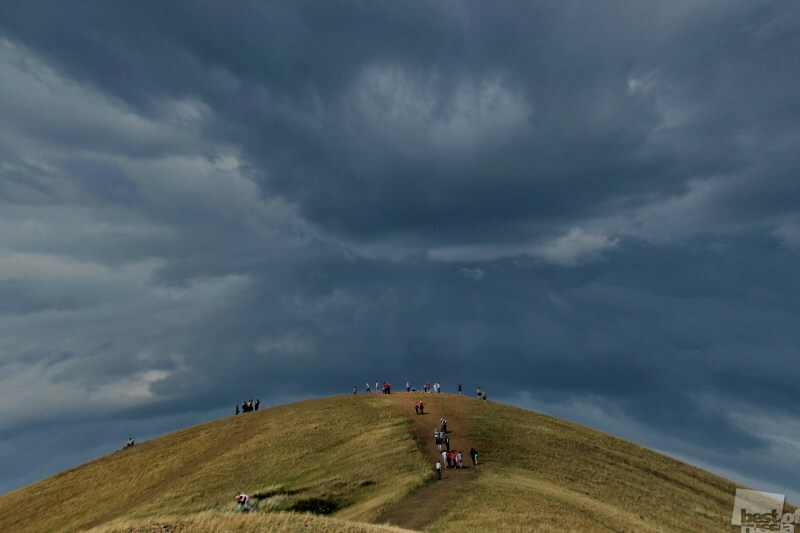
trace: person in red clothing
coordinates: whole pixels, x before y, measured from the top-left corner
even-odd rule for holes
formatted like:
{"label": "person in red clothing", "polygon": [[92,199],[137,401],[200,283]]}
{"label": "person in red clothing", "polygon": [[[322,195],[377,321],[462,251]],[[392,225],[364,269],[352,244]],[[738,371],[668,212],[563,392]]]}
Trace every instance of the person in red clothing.
{"label": "person in red clothing", "polygon": [[415,412],[418,416],[419,414],[419,402],[415,403]]}
{"label": "person in red clothing", "polygon": [[424,415],[424,404],[423,402],[419,402],[419,414]]}

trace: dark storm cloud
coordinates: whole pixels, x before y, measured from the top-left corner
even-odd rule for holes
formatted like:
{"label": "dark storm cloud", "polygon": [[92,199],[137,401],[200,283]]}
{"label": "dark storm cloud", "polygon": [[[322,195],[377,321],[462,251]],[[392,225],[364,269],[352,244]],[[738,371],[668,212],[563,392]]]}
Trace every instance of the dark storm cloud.
{"label": "dark storm cloud", "polygon": [[[172,428],[160,415],[181,408],[171,423],[193,423],[254,395],[270,402],[341,392],[370,380],[463,382],[467,391],[483,385],[498,399],[547,406],[560,414],[610,430],[620,423],[624,436],[741,477],[797,492],[796,483],[768,460],[797,464],[797,434],[780,435],[773,427],[797,420],[796,327],[800,230],[797,198],[799,75],[791,60],[800,53],[797,6],[765,3],[381,3],[33,3],[0,5],[0,119],[0,354],[4,372],[2,432],[36,440],[44,427],[67,436],[60,423],[82,424],[107,445],[128,439],[118,419],[148,435],[147,427]],[[30,402],[50,402],[58,408],[28,412]],[[6,490],[33,478],[15,475]]]}
{"label": "dark storm cloud", "polygon": [[[226,121],[247,129],[250,156],[261,162],[269,189],[292,196],[312,219],[336,230],[369,238],[404,230],[429,235],[441,227],[452,230],[439,238],[450,240],[453,228],[495,220],[509,222],[570,217],[610,195],[674,189],[686,178],[673,172],[677,157],[673,145],[648,146],[648,136],[659,121],[652,99],[628,92],[632,73],[654,69],[655,56],[671,45],[666,38],[648,54],[637,56],[644,34],[613,38],[590,22],[595,13],[561,12],[551,7],[529,10],[525,19],[511,6],[489,11],[486,6],[468,5],[446,11],[423,5],[398,11],[378,5],[350,11],[336,6],[291,9],[276,4],[254,11],[210,5],[178,14],[134,9],[133,14],[109,5],[105,14],[90,5],[86,16],[72,12],[68,18],[54,10],[46,16],[14,27],[32,44],[103,89],[130,101],[157,108],[154,98],[200,96]],[[610,44],[604,54],[587,54],[596,39]],[[160,20],[183,21],[164,33]],[[97,54],[92,52],[98,41],[110,44]],[[67,32],[64,19],[82,26]],[[697,170],[715,171],[717,163]],[[232,80],[216,86],[215,78]],[[70,47],[59,42],[68,34]],[[672,84],[669,71],[663,83]]]}

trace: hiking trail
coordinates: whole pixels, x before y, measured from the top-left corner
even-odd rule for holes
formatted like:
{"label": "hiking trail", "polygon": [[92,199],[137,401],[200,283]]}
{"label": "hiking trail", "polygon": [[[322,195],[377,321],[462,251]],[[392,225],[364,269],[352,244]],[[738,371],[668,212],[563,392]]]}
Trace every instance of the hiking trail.
{"label": "hiking trail", "polygon": [[[442,469],[442,480],[434,479],[413,491],[400,501],[384,510],[373,522],[379,524],[388,524],[405,528],[419,530],[435,520],[454,498],[458,488],[476,476],[478,467],[473,467],[468,451],[474,442],[470,435],[468,423],[463,413],[462,405],[463,401],[470,401],[467,397],[443,393],[410,393],[403,392],[390,394],[395,408],[399,409],[411,422],[410,430],[422,454],[433,469],[437,460],[442,461],[434,441],[434,430],[440,429],[440,418],[448,420],[448,434],[452,450],[461,450],[464,457],[464,469]],[[417,415],[414,411],[414,404],[417,400],[425,403],[425,415]]]}

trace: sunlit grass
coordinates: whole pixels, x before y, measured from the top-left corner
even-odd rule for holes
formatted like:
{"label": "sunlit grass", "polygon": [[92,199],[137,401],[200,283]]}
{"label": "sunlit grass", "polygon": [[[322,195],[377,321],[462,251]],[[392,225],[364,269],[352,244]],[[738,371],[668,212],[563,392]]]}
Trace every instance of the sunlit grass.
{"label": "sunlit grass", "polygon": [[393,527],[351,522],[338,519],[313,515],[282,512],[268,513],[256,513],[244,515],[203,512],[189,516],[181,515],[167,515],[151,517],[145,520],[119,519],[93,529],[89,533],[164,533],[164,526],[168,526],[173,533],[218,533],[225,532],[236,533],[267,532],[278,531],[296,533],[401,533],[410,531]]}
{"label": "sunlit grass", "polygon": [[475,482],[461,488],[457,497],[458,505],[444,510],[441,517],[427,529],[434,531],[485,532],[487,523],[503,523],[502,531],[537,532],[634,531],[639,532],[679,531],[692,532],[729,532],[736,485],[725,479],[621,439],[562,420],[508,406],[471,400],[467,415],[474,436],[481,444],[481,474]]}
{"label": "sunlit grass", "polygon": [[[500,404],[446,394],[425,394],[427,418],[414,416],[413,403],[418,396],[405,394],[333,397],[276,407],[220,420],[178,432],[116,452],[14,492],[0,498],[0,531],[124,533],[163,532],[162,524],[173,526],[171,532],[274,531],[365,532],[396,531],[372,524],[386,507],[406,513],[403,498],[412,490],[432,480],[433,430],[441,416],[451,419],[455,447],[466,452],[474,444],[480,452],[481,464],[455,488],[454,496],[438,510],[426,509],[434,519],[424,529],[435,532],[552,532],[637,531],[728,532],[736,485],[722,478],[632,443],[562,420]],[[339,505],[332,518],[285,512],[308,498],[321,498]],[[251,495],[256,512],[237,516],[234,494],[241,490]]]}
{"label": "sunlit grass", "polygon": [[[271,487],[282,487],[284,493],[263,501],[265,511],[284,508],[304,497],[320,496],[340,501],[344,509],[340,514],[354,520],[368,520],[379,512],[381,506],[398,499],[406,492],[422,482],[427,472],[417,448],[407,430],[407,420],[391,408],[391,403],[381,397],[360,397],[322,399],[272,408],[223,419],[184,430],[116,452],[0,498],[0,523],[7,532],[74,531],[96,526],[122,515],[133,519],[165,514],[191,515],[203,511],[229,513],[235,510],[234,494],[239,490],[253,494]],[[255,500],[256,509],[261,509],[262,502]],[[387,457],[391,457],[391,468],[387,468]]]}

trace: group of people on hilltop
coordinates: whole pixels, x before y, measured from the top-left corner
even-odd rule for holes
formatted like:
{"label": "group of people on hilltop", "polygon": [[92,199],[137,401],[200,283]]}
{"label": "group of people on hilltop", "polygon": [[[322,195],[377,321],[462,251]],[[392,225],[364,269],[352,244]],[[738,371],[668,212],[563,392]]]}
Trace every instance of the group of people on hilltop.
{"label": "group of people on hilltop", "polygon": [[423,392],[430,392],[433,388],[433,392],[438,393],[442,392],[441,391],[441,386],[440,382],[436,381],[432,386],[430,382],[426,382],[423,386]]}
{"label": "group of people on hilltop", "polygon": [[[380,388],[377,380],[375,383],[375,392],[381,392],[385,394],[391,394],[391,383],[384,381],[382,386]],[[370,383],[367,381],[365,388],[365,393],[371,393],[372,391],[370,387]],[[354,385],[352,391],[353,394],[357,394],[357,386]],[[407,383],[407,387],[411,387],[408,385]]]}
{"label": "group of people on hilltop", "polygon": [[[251,398],[251,400],[243,402],[241,405],[241,412],[245,413],[259,410],[260,401],[261,400],[257,398],[254,402]],[[238,415],[240,412],[240,405],[236,403],[235,410],[235,415]]]}
{"label": "group of people on hilltop", "polygon": [[[441,393],[441,385],[439,381],[433,382],[435,383],[425,382],[422,386],[422,392],[428,393],[430,392],[437,393]],[[382,392],[385,394],[391,394],[391,384],[385,381],[381,387],[376,380],[374,392]],[[485,389],[478,387],[476,393],[478,399],[487,400],[487,393]],[[405,385],[407,392],[418,392],[417,388],[413,386],[407,381]],[[367,382],[365,388],[365,393],[371,393],[372,391],[369,381]],[[458,394],[463,396],[463,389],[462,384],[458,384]],[[353,394],[358,394],[358,388],[354,384],[352,391]]]}
{"label": "group of people on hilltop", "polygon": [[[427,393],[431,392],[436,393],[440,393],[442,389],[439,381],[433,382],[435,383],[427,382],[423,383],[421,391]],[[391,394],[391,384],[385,381],[380,385],[379,381],[375,381],[374,393],[381,392],[387,394]],[[408,381],[406,381],[405,386],[407,392],[418,392],[418,389]],[[369,393],[373,392],[370,382],[366,382],[364,392]],[[463,389],[461,383],[458,386],[458,394],[463,396]],[[358,388],[355,384],[352,389],[353,394],[358,394]],[[481,397],[481,392],[479,388],[479,392],[478,396]]]}
{"label": "group of people on hilltop", "polygon": [[[379,391],[385,394],[392,394],[392,384],[387,381],[384,381],[382,386],[378,387],[378,383],[376,380],[375,385],[375,392]],[[364,394],[368,394],[372,392],[369,386],[369,381],[367,381],[367,385],[364,390]],[[353,384],[353,394],[358,394],[358,388]],[[407,382],[405,387],[411,387]]]}

